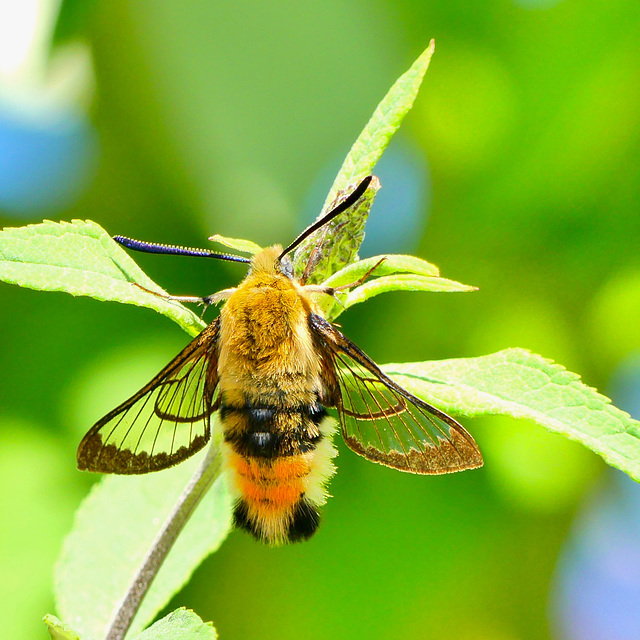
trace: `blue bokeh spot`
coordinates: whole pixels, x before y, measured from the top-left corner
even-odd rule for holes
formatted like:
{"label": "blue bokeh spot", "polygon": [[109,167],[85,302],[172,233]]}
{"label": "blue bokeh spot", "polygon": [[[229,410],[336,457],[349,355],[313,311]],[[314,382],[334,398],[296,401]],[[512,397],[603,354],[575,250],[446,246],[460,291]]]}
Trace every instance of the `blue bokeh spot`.
{"label": "blue bokeh spot", "polygon": [[59,210],[73,203],[86,187],[95,170],[97,151],[96,137],[90,123],[82,116],[70,110],[27,115],[19,113],[0,102],[0,208],[6,214],[21,217]]}
{"label": "blue bokeh spot", "polygon": [[[567,545],[560,558],[556,574],[556,587],[552,604],[552,615],[557,637],[563,640],[637,640],[640,636],[640,486],[621,472],[606,475],[604,482],[592,497],[577,520]],[[612,396],[617,404],[634,416],[640,416],[640,353],[631,355],[620,364],[612,379]]]}

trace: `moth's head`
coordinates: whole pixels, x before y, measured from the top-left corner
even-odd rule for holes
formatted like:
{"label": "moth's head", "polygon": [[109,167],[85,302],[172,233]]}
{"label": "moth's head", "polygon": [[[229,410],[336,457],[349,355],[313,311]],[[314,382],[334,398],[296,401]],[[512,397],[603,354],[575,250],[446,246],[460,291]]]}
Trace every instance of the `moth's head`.
{"label": "moth's head", "polygon": [[251,260],[251,273],[261,273],[271,275],[284,275],[293,279],[293,265],[288,255],[282,255],[283,249],[281,245],[276,245],[266,248],[255,254]]}

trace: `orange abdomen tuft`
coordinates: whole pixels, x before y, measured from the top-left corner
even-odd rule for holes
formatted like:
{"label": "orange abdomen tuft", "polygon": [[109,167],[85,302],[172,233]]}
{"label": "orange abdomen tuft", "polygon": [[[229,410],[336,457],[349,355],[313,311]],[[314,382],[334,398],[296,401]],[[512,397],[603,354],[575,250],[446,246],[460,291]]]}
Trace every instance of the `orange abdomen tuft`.
{"label": "orange abdomen tuft", "polygon": [[[241,495],[236,511],[236,520],[238,525],[248,529],[266,542],[278,544],[292,539],[292,528],[300,503],[304,503],[307,480],[310,472],[309,461],[302,455],[271,459],[245,458],[232,451],[228,460],[236,478],[236,485]],[[316,529],[317,516],[306,525],[309,535]]]}

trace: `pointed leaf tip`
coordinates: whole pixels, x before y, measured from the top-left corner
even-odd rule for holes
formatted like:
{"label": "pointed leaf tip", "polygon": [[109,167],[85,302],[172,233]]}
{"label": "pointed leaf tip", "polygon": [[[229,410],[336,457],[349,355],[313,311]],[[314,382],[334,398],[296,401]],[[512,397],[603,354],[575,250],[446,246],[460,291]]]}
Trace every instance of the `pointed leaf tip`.
{"label": "pointed leaf tip", "polygon": [[176,639],[185,640],[216,640],[218,636],[211,622],[204,622],[197,614],[192,611],[182,607],[169,614],[135,637],[134,640],[172,640]]}
{"label": "pointed leaf tip", "polygon": [[79,634],[77,633],[67,625],[62,623],[57,617],[51,614],[46,614],[43,619],[50,636],[52,640],[82,640]]}
{"label": "pointed leaf tip", "polygon": [[209,241],[220,244],[233,250],[254,255],[262,250],[262,247],[249,240],[226,237],[219,234],[214,234],[208,238]]}

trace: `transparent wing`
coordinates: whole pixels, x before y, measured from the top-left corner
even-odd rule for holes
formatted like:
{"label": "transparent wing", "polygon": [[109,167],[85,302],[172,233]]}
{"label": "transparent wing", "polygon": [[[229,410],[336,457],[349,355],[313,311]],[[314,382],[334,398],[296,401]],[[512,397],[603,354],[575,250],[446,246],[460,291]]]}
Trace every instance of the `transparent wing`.
{"label": "transparent wing", "polygon": [[137,393],[97,422],[83,439],[78,448],[77,457],[79,469],[104,473],[141,474],[170,467],[187,458],[203,447],[210,438],[210,416],[216,408],[217,368],[217,350],[220,319],[216,319],[155,377]]}
{"label": "transparent wing", "polygon": [[440,474],[480,467],[483,463],[481,454],[472,436],[455,420],[435,407],[412,395],[383,373],[373,361],[326,320],[314,315],[310,321],[323,346],[324,374],[325,382],[339,415],[343,436],[348,446],[357,453],[372,461],[404,471],[419,474]]}

